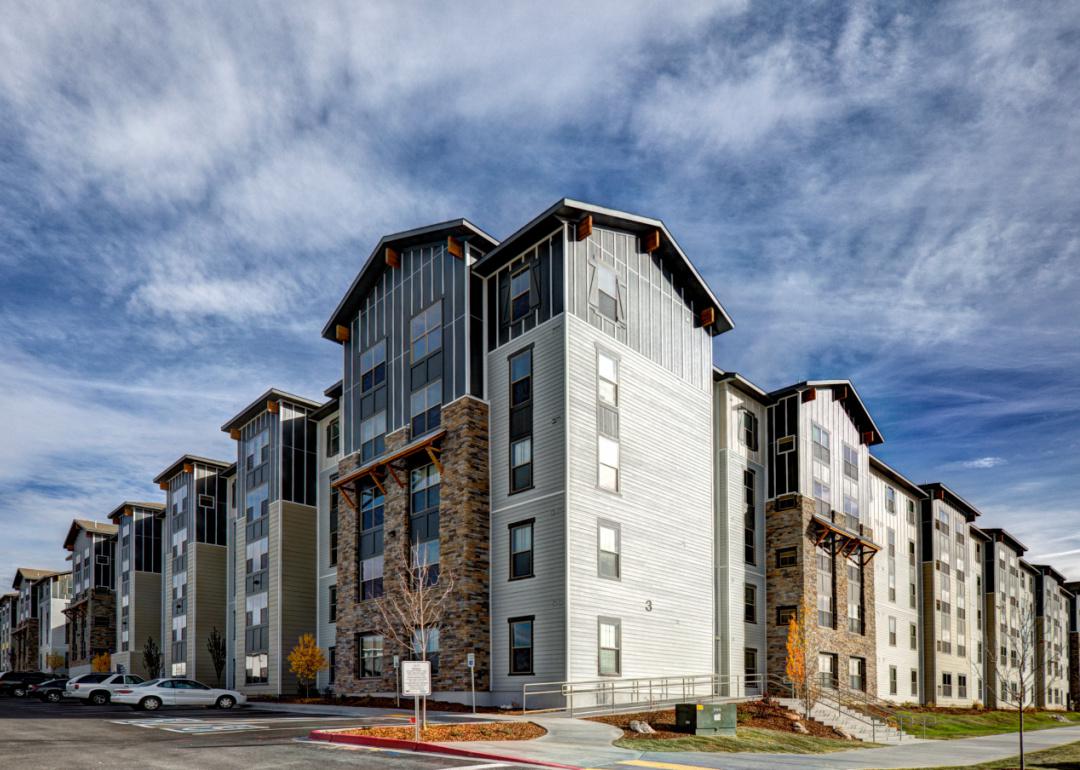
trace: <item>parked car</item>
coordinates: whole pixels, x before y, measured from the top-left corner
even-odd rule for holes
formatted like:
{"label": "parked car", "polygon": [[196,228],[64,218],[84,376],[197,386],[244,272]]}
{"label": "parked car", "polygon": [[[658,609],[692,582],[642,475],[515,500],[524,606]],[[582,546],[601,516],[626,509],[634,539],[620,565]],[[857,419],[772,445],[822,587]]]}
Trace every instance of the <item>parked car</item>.
{"label": "parked car", "polygon": [[230,690],[210,687],[194,680],[178,678],[164,678],[147,681],[135,687],[116,689],[112,699],[113,703],[130,705],[134,708],[150,711],[155,711],[164,706],[208,706],[223,709],[229,709],[247,704],[247,697],[239,692]]}
{"label": "parked car", "polygon": [[104,705],[111,701],[114,691],[121,687],[130,687],[145,681],[140,677],[128,674],[102,673],[93,673],[75,677],[68,682],[65,691],[66,696],[80,700],[83,704]]}
{"label": "parked car", "polygon": [[36,697],[43,702],[57,703],[61,701],[65,692],[65,688],[68,678],[66,677],[59,677],[31,686],[28,695]]}
{"label": "parked car", "polygon": [[55,678],[54,674],[41,672],[13,671],[0,674],[0,695],[12,695],[16,697],[25,697],[31,686]]}

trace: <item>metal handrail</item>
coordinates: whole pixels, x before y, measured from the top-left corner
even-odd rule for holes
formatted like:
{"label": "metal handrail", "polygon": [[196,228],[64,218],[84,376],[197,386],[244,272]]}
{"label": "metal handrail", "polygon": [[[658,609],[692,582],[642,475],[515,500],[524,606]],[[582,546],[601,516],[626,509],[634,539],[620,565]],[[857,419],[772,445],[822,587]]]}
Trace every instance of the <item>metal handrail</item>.
{"label": "metal handrail", "polygon": [[[833,687],[817,687],[812,694],[814,702],[836,710],[838,716],[842,715],[849,719],[868,725],[871,731],[871,740],[876,741],[877,730],[890,725],[886,719],[879,719],[868,713],[859,711],[851,707],[850,703],[844,703],[843,699],[844,687],[836,681]],[[798,688],[791,682],[776,675],[771,675],[768,680],[770,686],[782,690],[788,690],[793,698],[798,698]]]}

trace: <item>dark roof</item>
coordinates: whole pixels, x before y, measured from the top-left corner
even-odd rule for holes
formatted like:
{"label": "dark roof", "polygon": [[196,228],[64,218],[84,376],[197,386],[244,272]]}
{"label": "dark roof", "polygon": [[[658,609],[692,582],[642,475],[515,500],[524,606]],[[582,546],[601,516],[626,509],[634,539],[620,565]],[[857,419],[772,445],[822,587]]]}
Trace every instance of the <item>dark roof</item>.
{"label": "dark roof", "polygon": [[767,392],[737,372],[726,372],[718,368],[714,367],[713,374],[714,382],[729,382],[738,389],[763,404],[770,404],[774,401]]}
{"label": "dark roof", "polygon": [[1021,567],[1037,575],[1040,574],[1039,569],[1021,557],[1018,561]]}
{"label": "dark roof", "polygon": [[325,397],[332,399],[340,398],[343,391],[343,380],[339,378],[339,380],[325,389],[323,393]]}
{"label": "dark roof", "polygon": [[896,470],[874,455],[870,453],[869,457],[871,469],[876,470],[882,475],[887,477],[898,484],[906,487],[908,491],[914,493],[918,498],[926,497],[926,493],[923,489]]}
{"label": "dark roof", "polygon": [[734,328],[732,319],[661,220],[645,217],[584,202],[563,198],[529,222],[505,240],[473,266],[474,272],[487,277],[517,255],[518,251],[528,246],[551,232],[553,228],[566,221],[578,221],[586,214],[591,215],[595,225],[612,227],[640,234],[658,230],[662,235],[660,252],[674,258],[671,265],[676,273],[682,273],[691,280],[692,286],[705,302],[715,308],[719,317],[711,328],[716,335]]}
{"label": "dark roof", "polygon": [[1050,565],[1042,564],[1040,565],[1032,565],[1036,570],[1040,571],[1043,575],[1051,577],[1063,586],[1067,588],[1066,584],[1067,582],[1065,577],[1053,567]]}
{"label": "dark roof", "polygon": [[184,454],[172,463],[164,470],[153,479],[154,483],[159,483],[170,480],[181,472],[183,464],[188,463],[195,463],[215,467],[222,471],[229,467],[230,463],[225,461],[208,458],[189,454]]}
{"label": "dark roof", "polygon": [[23,581],[35,582],[40,579],[51,575],[62,574],[54,570],[48,570],[19,567],[16,571],[12,587],[18,589],[20,585]]}
{"label": "dark roof", "polygon": [[64,542],[64,548],[70,551],[74,547],[74,543],[80,529],[84,530],[91,533],[115,537],[118,531],[117,525],[83,519],[74,519],[70,527]]}
{"label": "dark roof", "polygon": [[981,512],[941,482],[920,483],[919,485],[933,498],[935,492],[940,492],[944,501],[954,508],[961,512],[969,522],[980,516]]}
{"label": "dark roof", "polygon": [[465,219],[461,218],[383,236],[376,245],[322,330],[322,337],[335,341],[335,328],[337,324],[347,325],[358,310],[362,300],[386,267],[383,257],[385,247],[391,245],[400,250],[433,242],[443,237],[454,236],[466,241],[481,240],[485,253],[498,245],[498,241]]}
{"label": "dark roof", "polygon": [[241,427],[249,422],[265,410],[268,401],[284,401],[314,410],[319,407],[321,403],[274,388],[270,388],[249,404],[231,419],[221,426],[222,432],[228,432],[232,429]]}
{"label": "dark roof", "polygon": [[1001,528],[987,528],[983,527],[982,530],[986,535],[995,541],[1004,543],[1008,545],[1019,554],[1022,554],[1028,550],[1027,546],[1006,530]]}
{"label": "dark roof", "polygon": [[824,380],[803,381],[771,392],[770,397],[777,399],[793,394],[812,389],[834,389],[840,387],[845,387],[849,389],[851,395],[842,402],[852,420],[861,432],[873,432],[873,439],[869,445],[876,445],[884,442],[884,438],[854,386],[848,379]]}
{"label": "dark roof", "polygon": [[125,501],[120,504],[107,515],[108,519],[118,522],[120,518],[125,512],[126,508],[140,508],[153,511],[157,513],[163,513],[165,509],[165,504],[158,502],[145,502]]}

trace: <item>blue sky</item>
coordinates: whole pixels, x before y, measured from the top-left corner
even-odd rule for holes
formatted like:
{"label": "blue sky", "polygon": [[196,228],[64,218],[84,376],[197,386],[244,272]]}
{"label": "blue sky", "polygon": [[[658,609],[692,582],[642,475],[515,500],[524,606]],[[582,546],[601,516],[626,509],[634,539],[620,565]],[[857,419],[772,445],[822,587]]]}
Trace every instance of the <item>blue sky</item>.
{"label": "blue sky", "polygon": [[737,329],[717,340],[716,362],[770,388],[809,378],[850,377],[868,403],[888,441],[878,454],[916,480],[943,480],[984,511],[983,524],[1006,527],[1073,578],[1080,578],[1080,211],[1080,5],[1072,4],[652,3],[548,2],[400,6],[375,2],[188,5],[7,2],[0,38],[0,391],[5,407],[0,453],[0,577],[7,585],[15,566],[63,566],[62,538],[73,516],[100,518],[123,499],[159,498],[151,478],[183,451],[228,458],[232,447],[218,426],[269,385],[315,396],[339,376],[338,348],[318,337],[321,326],[380,234],[464,215],[500,238],[561,196],[573,197],[663,218],[734,317]]}

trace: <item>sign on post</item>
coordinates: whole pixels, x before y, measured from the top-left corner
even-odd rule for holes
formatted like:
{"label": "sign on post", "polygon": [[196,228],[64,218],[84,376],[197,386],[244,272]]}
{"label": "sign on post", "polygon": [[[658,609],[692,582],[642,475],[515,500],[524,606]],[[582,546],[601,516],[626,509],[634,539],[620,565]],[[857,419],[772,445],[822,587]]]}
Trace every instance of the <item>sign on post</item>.
{"label": "sign on post", "polygon": [[476,714],[475,682],[475,654],[470,652],[471,653],[467,653],[467,666],[470,672],[470,684],[472,708],[472,712]]}
{"label": "sign on post", "polygon": [[407,696],[424,697],[431,695],[431,666],[430,661],[401,661],[402,679],[402,693]]}
{"label": "sign on post", "polygon": [[475,667],[475,653],[467,653],[467,667],[471,669]]}

